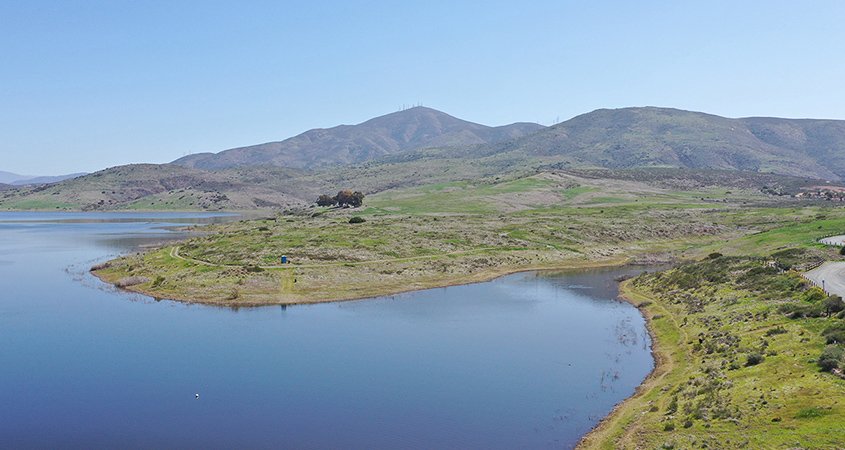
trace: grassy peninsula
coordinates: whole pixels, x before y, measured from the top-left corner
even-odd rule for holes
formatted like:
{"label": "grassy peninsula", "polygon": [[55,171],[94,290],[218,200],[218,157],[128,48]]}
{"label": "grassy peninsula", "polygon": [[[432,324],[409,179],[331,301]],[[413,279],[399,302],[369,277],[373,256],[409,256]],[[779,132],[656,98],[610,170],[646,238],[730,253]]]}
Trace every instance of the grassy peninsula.
{"label": "grassy peninsula", "polygon": [[[171,246],[114,260],[94,272],[104,280],[157,297],[238,307],[267,304],[289,304],[352,299],[483,280],[511,272],[534,269],[569,268],[637,262],[665,261],[692,257],[718,244],[796,221],[812,221],[819,212],[812,208],[771,207],[769,198],[751,189],[710,187],[681,191],[628,180],[595,179],[571,174],[550,172],[521,177],[444,183],[385,191],[367,198],[362,209],[302,209],[259,220],[241,221],[204,228],[205,235]],[[352,216],[364,219],[362,223],[349,223]],[[290,264],[280,265],[281,255],[287,256]]]}

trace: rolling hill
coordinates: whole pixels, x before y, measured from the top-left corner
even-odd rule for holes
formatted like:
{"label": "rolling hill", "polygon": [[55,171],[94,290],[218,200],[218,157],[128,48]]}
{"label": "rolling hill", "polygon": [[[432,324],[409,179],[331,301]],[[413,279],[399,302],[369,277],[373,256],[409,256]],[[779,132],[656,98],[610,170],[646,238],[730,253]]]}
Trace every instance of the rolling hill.
{"label": "rolling hill", "polygon": [[516,160],[534,159],[570,167],[590,167],[616,169],[651,167],[733,170],[764,172],[832,180],[845,178],[845,121],[804,119],[756,118],[731,119],[709,114],[668,108],[638,107],[617,109],[601,109],[582,115],[527,136],[484,148],[477,148],[472,157],[507,155]]}
{"label": "rolling hill", "polygon": [[134,164],[110,168],[80,177],[53,184],[5,190],[0,197],[0,208],[13,209],[119,210],[124,209],[216,210],[229,209],[282,208],[306,203],[302,199],[290,194],[291,190],[309,198],[316,195],[316,191],[300,186],[293,188],[285,181],[301,173],[290,169],[266,169],[249,175],[232,172],[209,172],[168,164]]}
{"label": "rolling hill", "polygon": [[283,167],[312,169],[360,163],[421,148],[438,147],[459,147],[500,142],[527,135],[543,128],[540,124],[528,123],[518,123],[497,127],[491,127],[462,120],[436,110],[424,107],[416,107],[374,118],[357,125],[342,125],[326,129],[315,129],[282,141],[231,149],[217,153],[203,153],[189,155],[172,162],[177,165],[208,170],[217,170],[235,167],[267,165]]}
{"label": "rolling hill", "polygon": [[[705,186],[777,187],[778,192],[793,192],[822,180],[841,180],[845,175],[845,121],[802,119],[756,118],[733,119],[702,113],[665,108],[646,107],[596,110],[548,128],[526,123],[494,128],[467,122],[427,108],[414,108],[374,119],[358,125],[311,131],[283,142],[183,158],[180,164],[120,166],[50,185],[5,188],[0,197],[0,209],[194,209],[201,210],[279,208],[308,204],[319,194],[350,187],[371,194],[397,188],[465,180],[500,180],[544,172],[567,172],[595,178],[641,181],[664,187]],[[353,152],[348,142],[374,143],[371,151]],[[277,166],[281,164],[310,167],[305,169]]]}

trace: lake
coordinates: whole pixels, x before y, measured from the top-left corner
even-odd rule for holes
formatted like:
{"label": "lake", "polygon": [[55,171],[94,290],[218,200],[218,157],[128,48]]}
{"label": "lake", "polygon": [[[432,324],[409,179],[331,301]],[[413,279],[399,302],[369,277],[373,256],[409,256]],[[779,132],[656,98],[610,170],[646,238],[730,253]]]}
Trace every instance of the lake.
{"label": "lake", "polygon": [[301,306],[232,309],[163,301],[115,290],[88,274],[91,265],[163,240],[185,237],[171,226],[227,220],[221,216],[179,213],[0,213],[0,448],[570,448],[620,401],[629,396],[654,366],[644,319],[633,306],[617,300],[617,276],[638,273],[642,267],[559,273],[520,273],[484,283],[428,290],[368,300]]}

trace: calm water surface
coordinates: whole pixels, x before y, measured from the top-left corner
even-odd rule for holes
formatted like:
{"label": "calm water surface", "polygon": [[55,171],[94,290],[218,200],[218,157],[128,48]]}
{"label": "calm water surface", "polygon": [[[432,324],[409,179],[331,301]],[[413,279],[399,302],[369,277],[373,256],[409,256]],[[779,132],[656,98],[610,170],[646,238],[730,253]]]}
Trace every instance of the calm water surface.
{"label": "calm water surface", "polygon": [[234,310],[164,301],[113,291],[86,273],[90,265],[154,242],[181,237],[163,227],[218,220],[205,215],[175,214],[41,213],[0,213],[0,448],[502,448],[569,448],[640,383],[653,366],[643,319],[634,307],[617,300],[615,277],[642,269],[603,270],[563,274],[517,274],[486,283],[430,290],[362,301],[283,308],[271,307]]}

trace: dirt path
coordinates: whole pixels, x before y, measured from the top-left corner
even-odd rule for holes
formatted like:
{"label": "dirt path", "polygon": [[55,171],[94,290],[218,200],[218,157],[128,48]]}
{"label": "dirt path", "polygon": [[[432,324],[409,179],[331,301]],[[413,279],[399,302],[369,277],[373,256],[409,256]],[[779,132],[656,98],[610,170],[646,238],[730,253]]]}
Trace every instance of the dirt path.
{"label": "dirt path", "polygon": [[[492,247],[450,252],[430,255],[401,258],[394,258],[373,260],[352,262],[343,262],[294,265],[296,264],[276,265],[261,265],[260,268],[265,269],[282,269],[305,268],[314,268],[352,265],[373,264],[410,261],[418,260],[435,259],[453,255],[463,255],[483,252],[493,250],[508,251]],[[240,267],[240,265],[233,265],[219,264],[183,256],[179,252],[180,246],[171,247],[170,254],[171,257],[185,261],[203,265],[217,267]]]}
{"label": "dirt path", "polygon": [[805,273],[805,277],[817,285],[824,288],[824,290],[830,294],[835,294],[845,298],[845,262],[826,262],[817,268]]}

